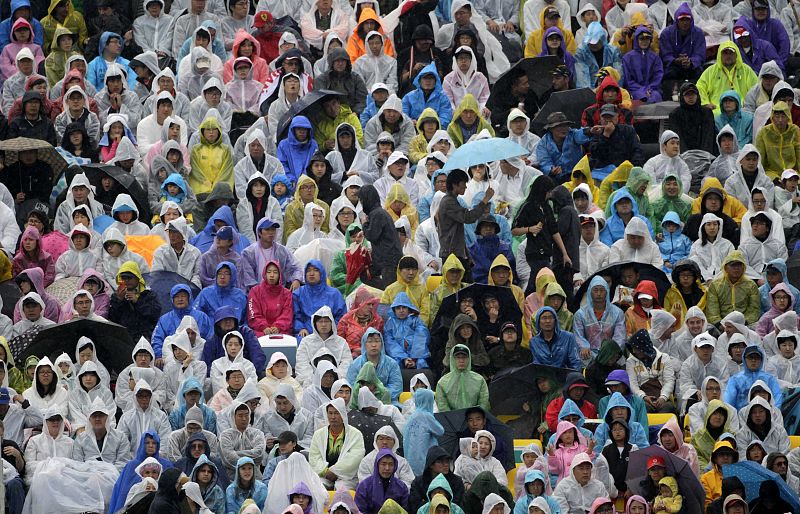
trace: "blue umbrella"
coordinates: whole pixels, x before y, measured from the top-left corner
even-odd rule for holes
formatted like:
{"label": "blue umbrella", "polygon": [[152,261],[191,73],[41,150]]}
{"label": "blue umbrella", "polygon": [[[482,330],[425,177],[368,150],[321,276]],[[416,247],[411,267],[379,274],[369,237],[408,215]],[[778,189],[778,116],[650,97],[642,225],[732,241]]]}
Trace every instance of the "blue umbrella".
{"label": "blue umbrella", "polygon": [[800,512],[800,500],[781,477],[777,474],[752,461],[744,461],[728,465],[724,465],[722,469],[723,473],[723,477],[735,477],[739,478],[745,488],[746,500],[750,504],[759,497],[761,483],[767,481],[772,481],[776,483],[782,499],[792,506],[792,512]]}
{"label": "blue umbrella", "polygon": [[444,167],[445,172],[457,169],[467,170],[471,166],[522,156],[527,156],[530,152],[519,144],[504,138],[488,138],[474,141],[467,143],[456,149]]}

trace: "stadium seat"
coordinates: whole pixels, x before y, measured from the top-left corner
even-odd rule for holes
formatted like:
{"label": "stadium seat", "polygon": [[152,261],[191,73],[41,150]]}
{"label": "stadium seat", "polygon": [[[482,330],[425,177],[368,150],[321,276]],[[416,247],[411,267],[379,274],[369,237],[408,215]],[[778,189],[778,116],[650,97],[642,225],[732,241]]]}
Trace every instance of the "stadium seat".
{"label": "stadium seat", "polygon": [[675,414],[669,413],[647,413],[648,421],[649,426],[663,425],[665,423],[670,419],[675,419],[677,423],[678,420]]}
{"label": "stadium seat", "polygon": [[789,436],[791,449],[795,448],[800,447],[800,436]]}
{"label": "stadium seat", "polygon": [[499,421],[503,423],[507,423],[514,420],[519,418],[521,416],[519,415],[498,415],[497,417]]}
{"label": "stadium seat", "polygon": [[507,472],[508,488],[512,495],[514,494],[514,483],[517,471],[521,464],[517,463],[515,467]]}
{"label": "stadium seat", "polygon": [[514,446],[515,450],[521,451],[527,447],[531,444],[536,444],[541,451],[543,448],[541,440],[537,439],[514,439]]}

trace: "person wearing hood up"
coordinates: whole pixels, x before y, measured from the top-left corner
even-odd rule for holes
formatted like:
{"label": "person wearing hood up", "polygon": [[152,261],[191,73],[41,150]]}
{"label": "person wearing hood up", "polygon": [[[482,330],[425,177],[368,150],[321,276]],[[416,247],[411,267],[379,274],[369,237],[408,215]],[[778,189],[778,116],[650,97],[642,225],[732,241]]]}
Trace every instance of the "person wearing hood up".
{"label": "person wearing hood up", "polygon": [[[213,324],[210,316],[198,308],[199,302],[192,306],[193,295],[190,288],[185,285],[178,284],[171,289],[170,294],[173,303],[173,307],[171,311],[161,316],[153,333],[152,340],[156,358],[161,359],[162,347],[166,337],[174,333],[184,316],[189,315],[196,319],[200,327],[200,336],[209,341],[213,334]],[[238,319],[241,319],[241,314],[244,305],[240,305]],[[221,264],[217,269],[217,273],[225,266]],[[233,270],[235,270],[235,266],[231,265]]]}
{"label": "person wearing hood up", "polygon": [[[776,259],[788,260],[788,254],[785,243],[779,236],[782,232],[782,225],[763,212],[759,212],[748,220],[751,229],[751,233],[742,237],[739,248],[745,258],[749,269],[754,270],[761,270],[770,262]],[[764,195],[754,195],[754,199],[765,203]],[[756,271],[755,276],[759,276]]]}
{"label": "person wearing hood up", "polygon": [[697,82],[697,87],[700,93],[702,105],[711,108],[716,116],[722,111],[718,99],[728,90],[734,90],[741,98],[757,83],[758,79],[752,68],[743,62],[738,46],[731,41],[721,43],[718,51],[716,63],[704,71]]}
{"label": "person wearing hood up", "polygon": [[25,453],[25,477],[26,485],[30,486],[40,464],[44,461],[51,458],[61,458],[72,459],[74,441],[64,431],[65,419],[59,407],[54,405],[45,410],[42,416],[44,420],[41,433],[32,437],[26,446]]}
{"label": "person wearing hood up", "polygon": [[[247,194],[247,190],[254,173],[260,173],[268,186],[271,180],[276,176],[284,173],[284,168],[280,161],[270,153],[274,153],[274,146],[268,143],[264,130],[255,127],[248,135],[244,136],[244,156],[240,158],[234,167],[235,185],[236,194],[240,197]],[[261,218],[257,217],[256,221]]]}
{"label": "person wearing hood up", "polygon": [[374,470],[371,476],[359,482],[355,497],[356,504],[363,514],[376,514],[388,499],[392,499],[405,508],[408,500],[408,488],[396,474],[398,470],[398,461],[392,450],[387,447],[379,451],[375,458]]}
{"label": "person wearing hood up", "polygon": [[[597,271],[603,268],[608,264],[610,252],[610,248],[600,240],[599,233],[599,226],[604,224],[604,220],[599,212],[595,215],[588,215],[580,214],[579,219],[581,230],[581,237],[579,243],[579,262],[580,268],[573,278],[574,286],[577,288]],[[574,192],[581,192],[582,188],[579,186]]]}
{"label": "person wearing hood up", "polygon": [[760,129],[756,138],[756,146],[763,157],[763,166],[769,178],[773,179],[778,178],[784,169],[797,167],[800,156],[800,143],[796,143],[800,135],[800,128],[792,122],[790,109],[784,101],[773,102],[771,122]]}
{"label": "person wearing hood up", "polygon": [[661,223],[662,233],[660,234],[661,240],[658,244],[664,264],[664,271],[669,272],[676,266],[678,262],[688,257],[693,243],[686,235],[682,234],[684,225],[678,216],[674,211],[670,211],[665,214]]}
{"label": "person wearing hood up", "polygon": [[[661,253],[659,245],[652,240],[650,231],[648,229],[647,223],[638,217],[633,217],[625,228],[624,235],[625,237],[614,242],[611,247],[609,257],[610,262],[632,261],[652,265],[658,268],[662,267],[668,259],[664,258]],[[678,237],[673,233],[667,235]],[[688,247],[688,243],[682,245]],[[681,236],[680,231],[677,236]]]}
{"label": "person wearing hood up", "polygon": [[157,405],[152,404],[156,402],[153,390],[144,379],[140,378],[134,386],[132,404],[129,408],[125,409],[123,414],[116,423],[116,428],[124,434],[131,446],[132,451],[136,451],[144,434],[150,429],[156,431],[163,440],[171,434],[170,425],[166,415]]}
{"label": "person wearing hood up", "polygon": [[[137,94],[132,90],[135,86],[135,74],[129,67],[116,63],[111,63],[105,71],[100,83],[96,84],[97,92],[95,99],[99,113],[100,122],[105,124],[111,114],[121,114],[127,116],[128,126],[137,126],[142,116],[142,106]],[[130,79],[125,78],[134,76],[134,85],[130,84]]]}
{"label": "person wearing hood up", "polygon": [[594,466],[590,456],[585,453],[580,453],[573,459],[568,476],[559,482],[553,493],[553,497],[559,504],[562,514],[576,514],[586,512],[601,513],[606,511],[600,510],[600,506],[612,502],[607,497],[616,495],[616,488],[612,486],[613,491],[609,492],[600,480],[592,477]]}
{"label": "person wearing hood up", "polygon": [[[653,41],[653,31],[645,25],[641,25],[636,30],[633,36],[635,49],[626,53],[622,60],[626,87],[631,95],[632,99],[648,103],[661,102],[661,85],[664,74],[662,61],[658,54],[651,48]],[[605,48],[615,48],[609,44]],[[583,44],[579,50],[580,55]]]}
{"label": "person wearing hood up", "polygon": [[203,391],[203,384],[206,375],[198,376],[187,375],[180,385],[175,398],[174,406],[169,415],[169,419],[172,430],[178,430],[185,426],[187,422],[188,410],[196,406],[201,412],[203,420],[202,429],[213,433],[217,433],[216,414],[206,403]]}
{"label": "person wearing hood up", "polygon": [[[396,91],[398,87],[396,67],[397,63],[390,40],[379,31],[371,30],[366,35],[365,40],[366,51],[355,59],[351,57],[353,64],[353,71],[357,73],[363,78],[366,89],[371,90],[375,84],[384,84]],[[353,38],[348,43],[348,47],[352,44],[358,38]],[[360,30],[361,24],[354,30]],[[362,12],[362,20],[366,13]]]}
{"label": "person wearing hood up", "polygon": [[469,348],[462,344],[455,344],[450,353],[449,372],[439,380],[436,390],[436,404],[441,412],[471,407],[476,405],[489,410],[488,389],[484,378],[471,370],[471,354]]}
{"label": "person wearing hood up", "polygon": [[[148,111],[148,105],[142,107],[142,118],[136,129],[136,135],[139,152],[142,157],[149,156],[157,143],[162,142],[155,151],[158,152],[168,140],[176,140],[181,144],[185,145],[189,134],[189,130],[185,121],[176,112],[179,103],[176,99],[173,90],[156,92],[151,96],[152,100],[150,104],[149,114],[145,115]],[[187,112],[182,114],[188,117],[188,105]],[[152,160],[144,160],[152,164]],[[153,86],[158,87],[156,81]]]}
{"label": "person wearing hood up", "polygon": [[397,266],[402,256],[402,247],[391,217],[381,205],[379,192],[372,184],[360,188],[359,195],[360,203],[363,209],[362,219],[364,235],[371,245],[373,258],[371,269],[372,273],[372,285],[380,285],[384,288],[395,281],[397,274]]}
{"label": "person wearing hood up", "polygon": [[111,223],[104,233],[111,234],[111,230],[117,230],[125,236],[141,236],[150,234],[150,228],[144,223],[138,220],[139,216],[138,208],[130,195],[124,194],[119,194],[112,208],[111,215],[115,221]]}
{"label": "person wearing hood up", "polygon": [[169,30],[174,22],[174,17],[164,12],[165,5],[163,0],[149,0],[143,5],[144,13],[133,20],[133,24],[134,42],[144,51],[152,51],[156,53],[159,58],[171,54],[172,48],[172,32]]}
{"label": "person wearing hood up", "polygon": [[153,261],[152,271],[168,271],[177,273],[200,288],[201,284],[199,273],[199,269],[201,254],[200,250],[188,243],[188,228],[186,219],[181,216],[166,223],[165,231],[169,239],[168,243],[157,248],[153,255]]}
{"label": "person wearing hood up", "polygon": [[535,319],[535,331],[537,335],[530,340],[530,348],[534,363],[542,364],[546,363],[560,367],[579,369],[583,367],[579,355],[579,348],[573,334],[562,329],[559,325],[556,311],[551,307],[543,307],[536,312]]}
{"label": "person wearing hood up", "polygon": [[[619,49],[608,42],[608,35],[598,20],[589,24],[582,41],[575,53],[575,83],[577,88],[594,86],[599,69],[608,66],[615,68],[621,74],[623,70],[623,61]],[[602,57],[602,61],[598,61],[598,56]],[[638,31],[635,37],[638,41]],[[626,72],[625,79],[629,80]],[[645,52],[648,47],[644,47]]]}
{"label": "person wearing hood up", "polygon": [[429,64],[421,70],[413,82],[416,89],[403,97],[402,104],[404,113],[415,121],[426,107],[431,107],[438,115],[442,126],[449,126],[454,113],[449,100],[443,89],[439,75],[434,64]]}
{"label": "person wearing hood up", "polygon": [[[43,96],[35,90],[25,91],[21,102],[23,111],[22,115],[12,119],[8,126],[8,131],[9,137],[25,137],[43,140],[49,143],[53,146],[57,146],[57,136],[53,124],[47,116],[43,109],[44,103]],[[33,165],[36,159],[27,158],[31,162],[23,162],[26,160],[21,156],[26,152],[20,152],[21,155],[19,160],[20,164]],[[34,151],[33,158],[36,155]]]}
{"label": "person wearing hood up", "polygon": [[222,126],[217,118],[213,116],[207,116],[199,126],[199,143],[192,147],[191,154],[191,165],[192,171],[188,178],[188,184],[201,202],[210,193],[214,185],[220,182],[226,182],[232,189],[234,182],[232,156],[232,148],[222,140]]}
{"label": "person wearing hood up", "polygon": [[[297,442],[304,448],[309,448],[314,431],[314,422],[312,413],[303,407],[297,398],[294,389],[288,384],[284,383],[277,386],[270,398],[275,405],[275,409],[267,414],[263,422],[263,428],[270,434],[281,434],[289,430],[297,436]],[[274,443],[282,444],[279,437]],[[267,437],[267,442],[270,443],[271,437]]]}
{"label": "person wearing hood up", "polygon": [[746,459],[746,450],[750,441],[756,439],[762,442],[762,446],[767,453],[779,452],[786,456],[790,450],[789,438],[783,425],[771,417],[772,409],[768,401],[759,396],[755,396],[742,410],[739,416],[741,424],[736,436],[737,447],[741,459]]}
{"label": "person wearing hood up", "polygon": [[59,142],[63,139],[66,130],[69,125],[73,123],[79,123],[84,126],[92,144],[96,144],[100,136],[100,122],[96,114],[88,109],[88,98],[85,92],[79,86],[71,86],[63,96],[63,111],[54,119],[54,125]]}
{"label": "person wearing hood up", "polygon": [[663,183],[668,174],[674,174],[680,177],[683,189],[683,193],[688,193],[692,181],[691,173],[686,163],[680,156],[680,135],[670,130],[663,132],[659,139],[660,147],[660,155],[652,157],[644,164],[643,169],[650,174],[652,183]]}
{"label": "person wearing hood up", "polygon": [[[540,513],[532,508],[536,507],[544,513],[560,513],[560,505],[552,495],[552,491],[549,481],[549,477],[545,480],[545,473],[538,469],[529,469],[522,475],[523,484],[519,489],[515,483],[515,498],[516,504],[514,508],[514,514],[538,514]],[[518,468],[518,473],[522,472],[522,468]]]}
{"label": "person wearing hood up", "polygon": [[346,184],[348,180],[355,177],[367,184],[373,183],[380,176],[370,153],[363,149],[357,137],[356,127],[345,122],[337,126],[333,150],[326,154],[326,158],[333,168],[331,179],[334,184],[341,185],[343,190],[347,188]]}
{"label": "person wearing hood up", "polygon": [[779,383],[775,377],[763,371],[764,357],[764,351],[758,346],[752,345],[745,348],[743,359],[744,363],[742,371],[730,377],[724,392],[724,402],[739,410],[747,405],[750,388],[756,380],[762,380],[769,388],[773,397],[775,406],[779,408],[782,403],[783,395]]}
{"label": "person wearing hood up", "polygon": [[216,110],[216,118],[225,132],[230,131],[233,112],[232,104],[227,100],[228,88],[224,86],[221,80],[216,77],[211,77],[202,85],[196,97],[191,100],[189,107],[189,111],[186,117],[189,133],[193,133],[197,132],[204,120],[212,115],[211,108]]}
{"label": "person wearing hood up", "polygon": [[[346,341],[336,333],[336,326],[335,315],[328,305],[334,302],[325,299],[325,292],[304,291],[304,288],[311,287],[307,284],[294,293],[294,302],[298,301],[298,292],[306,293],[315,297],[317,301],[322,300],[324,303],[308,317],[308,322],[311,327],[310,332],[303,328],[307,332],[302,337],[297,349],[296,366],[296,377],[299,382],[306,386],[310,385],[314,366],[311,358],[322,348],[329,350],[337,363],[339,376],[345,376],[352,361],[351,352]],[[295,328],[297,328],[297,310],[295,310]],[[340,301],[342,296],[336,291]],[[337,315],[342,318],[343,312]],[[313,267],[313,259],[309,265]]]}
{"label": "person wearing hood up", "polygon": [[335,483],[340,487],[354,486],[357,482],[357,472],[359,464],[365,455],[363,436],[359,430],[349,425],[345,403],[343,399],[337,398],[325,404],[326,412],[326,425],[315,431],[310,445],[309,462],[314,472],[318,473],[326,487],[333,487]]}
{"label": "person wearing hood up", "polygon": [[674,17],[675,23],[664,28],[659,36],[660,55],[663,62],[665,81],[695,81],[701,76],[702,66],[705,61],[706,47],[705,37],[702,30],[694,24],[694,16],[688,3],[684,2],[675,10]]}
{"label": "person wearing hood up", "polygon": [[629,437],[629,442],[635,445],[640,449],[646,448],[649,444],[649,440],[647,434],[647,430],[641,424],[634,420],[634,415],[633,410],[630,405],[621,392],[617,391],[612,394],[608,402],[603,419],[603,423],[598,426],[594,433],[593,438],[599,447],[603,447],[612,440],[611,427],[614,419],[620,418],[625,420],[628,425]]}
{"label": "person wearing hood up", "polygon": [[609,287],[605,280],[600,276],[594,276],[589,285],[590,295],[584,300],[584,304],[575,314],[573,321],[573,329],[580,348],[581,361],[588,362],[592,354],[596,355],[604,339],[610,339],[617,343],[621,349],[625,346],[626,339],[625,316],[621,309],[610,302]]}
{"label": "person wearing hood up", "polygon": [[718,324],[724,316],[735,310],[743,313],[748,323],[755,323],[760,317],[760,306],[761,302],[758,287],[754,281],[744,275],[746,263],[743,253],[739,249],[729,253],[722,262],[722,275],[711,282],[708,290],[706,312],[709,323]]}
{"label": "person wearing hood up", "polygon": [[[699,88],[694,83],[688,82],[681,85],[679,94],[680,106],[669,114],[668,126],[678,135],[680,142],[680,151],[684,152],[688,150],[697,149],[703,150],[716,155],[714,139],[715,129],[714,113],[706,105],[701,105]],[[719,98],[720,91],[715,98]]]}
{"label": "person wearing hood up", "polygon": [[771,60],[763,62],[758,73],[758,83],[751,88],[747,93],[744,98],[741,108],[745,111],[753,113],[762,105],[771,101],[774,90],[779,81],[783,81],[784,74],[782,70],[775,60]]}
{"label": "person wearing hood up", "polygon": [[[391,94],[386,100],[375,115],[365,124],[364,131],[365,148],[374,154],[378,154],[378,141],[384,131],[392,137],[395,149],[401,152],[408,152],[410,144],[416,133],[415,127],[416,119],[412,119],[410,115],[406,113],[404,100],[400,100],[395,94]],[[447,103],[447,109],[450,110],[449,101],[442,91],[441,96]],[[425,105],[417,112],[420,117]]]}
{"label": "person wearing hood up", "polygon": [[779,353],[768,358],[767,367],[774,371],[778,379],[780,386],[788,388],[793,388],[796,384],[800,383],[800,357],[795,355],[795,351],[797,344],[797,337],[792,331],[783,329],[777,335],[776,340],[778,344]]}
{"label": "person wearing hood up", "polygon": [[[632,411],[631,420],[638,422],[645,430],[648,430],[648,423],[647,412],[645,404],[641,397],[633,393],[630,384],[630,378],[625,369],[613,369],[604,380],[605,391],[602,391],[608,394],[599,399],[598,406],[598,412],[606,412],[610,401],[615,393],[620,393],[629,404]],[[559,414],[559,420],[564,419],[565,409],[567,414],[571,413],[566,407],[566,401],[564,406]],[[582,417],[583,415],[573,403],[574,413]],[[584,421],[580,421],[578,425],[582,427]]]}
{"label": "person wearing hood up", "polygon": [[[692,201],[692,213],[689,217],[684,228],[684,234],[691,239],[695,240],[701,237],[700,227],[706,214],[714,214],[721,222],[721,235],[733,244],[739,244],[739,225],[747,211],[744,205],[735,196],[728,194],[718,179],[714,177],[707,177],[703,182],[699,196]],[[740,169],[739,164],[736,169]]]}
{"label": "person wearing hood up", "polygon": [[[629,338],[627,348],[631,355],[626,359],[626,369],[631,379],[631,388],[632,392],[643,399],[649,412],[675,412],[675,406],[670,399],[673,395],[675,384],[675,372],[672,358],[668,355],[655,348],[648,332],[641,328]],[[635,294],[635,305],[639,305],[641,294]],[[649,281],[641,281],[645,283]]]}
{"label": "person wearing hood up", "polygon": [[131,337],[137,339],[142,336],[150,337],[159,319],[161,308],[155,293],[147,288],[139,267],[134,261],[127,261],[120,266],[114,281],[118,286],[116,294],[112,296],[108,313],[108,320],[127,327]]}
{"label": "person wearing hood up", "polygon": [[[438,446],[433,446],[428,449],[424,464],[424,470],[417,474],[412,484],[409,499],[409,512],[419,512],[424,505],[430,505],[436,493],[444,495],[451,503],[453,513],[463,512],[462,508],[454,509],[455,505],[463,501],[464,493],[464,486],[462,480],[450,470],[451,456],[442,448]],[[424,509],[423,514],[427,513],[429,509]]]}
{"label": "person wearing hood up", "polygon": [[799,307],[796,301],[800,296],[800,291],[788,281],[788,274],[785,260],[781,259],[776,259],[766,263],[764,270],[764,277],[765,283],[759,287],[759,292],[761,296],[761,312],[766,313],[772,306],[772,300],[770,293],[774,287],[781,283],[785,285],[795,300],[793,309],[796,313]]}
{"label": "person wearing hood up", "polygon": [[468,46],[459,46],[453,55],[452,71],[443,78],[443,88],[445,93],[450,100],[451,107],[454,111],[460,105],[463,98],[468,94],[472,94],[477,100],[481,109],[480,114],[488,118],[486,104],[489,97],[489,91],[488,82],[484,74],[477,70],[478,61],[472,48]]}
{"label": "person wearing hood up", "polygon": [[150,343],[142,336],[131,352],[132,364],[123,369],[119,374],[119,387],[115,389],[117,406],[123,411],[130,410],[135,400],[133,392],[139,379],[147,380],[149,390],[155,398],[155,402],[160,406],[166,406],[165,397],[165,385],[163,372],[154,365],[155,358]]}
{"label": "person wearing hood up", "polygon": [[205,313],[210,319],[219,308],[225,305],[229,305],[239,310],[242,314],[241,319],[245,318],[245,312],[247,305],[247,296],[237,285],[237,278],[239,274],[236,266],[232,262],[223,261],[216,267],[215,283],[202,289],[195,300],[194,307]]}
{"label": "person wearing hood up", "polygon": [[[706,397],[705,386],[705,378],[712,375],[720,387],[720,391],[724,389],[729,378],[729,372],[727,364],[724,358],[720,358],[722,343],[719,352],[715,355],[717,341],[707,332],[703,332],[692,339],[693,353],[681,363],[679,370],[677,388],[679,392],[679,399],[682,410],[688,409],[694,402],[701,401]],[[681,356],[673,355],[673,359],[679,361]]]}
{"label": "person wearing hood up", "polygon": [[[756,0],[750,3],[752,7],[751,16],[746,21],[754,38],[771,43],[775,50],[777,55],[777,62],[784,70],[787,66],[791,48],[791,42],[786,30],[778,16],[772,17],[771,12],[772,8],[767,0]],[[777,11],[781,11],[778,7]]]}
{"label": "person wearing hood up", "polygon": [[[123,432],[111,427],[111,420],[116,410],[116,406],[112,404],[111,408],[98,396],[85,410],[87,417],[87,424],[74,440],[71,459],[81,462],[87,462],[100,461],[112,464],[122,473],[129,462],[133,462],[129,443]],[[139,452],[145,453],[145,449],[140,445]]]}
{"label": "person wearing hood up", "polygon": [[259,337],[266,334],[290,333],[292,329],[293,315],[293,300],[291,291],[284,287],[280,262],[270,260],[264,268],[263,280],[249,291],[247,303],[247,318],[248,324]]}
{"label": "person wearing hood up", "polygon": [[226,85],[234,79],[236,60],[241,57],[244,57],[251,61],[251,67],[252,79],[263,84],[266,80],[269,74],[267,63],[260,55],[260,43],[250,34],[246,30],[240,29],[236,33],[233,41],[230,59],[225,62],[223,73],[223,80]]}
{"label": "person wearing hood up", "polygon": [[51,407],[55,406],[61,408],[63,412],[68,403],[68,392],[60,383],[60,375],[56,365],[51,362],[46,356],[36,364],[33,375],[33,383],[29,388],[22,392],[22,397],[28,402],[40,412],[44,413]]}
{"label": "person wearing hood up", "polygon": [[104,384],[98,372],[98,366],[93,361],[88,361],[81,366],[77,376],[75,387],[71,387],[69,393],[69,412],[68,416],[72,431],[84,430],[91,427],[89,419],[95,406],[95,400],[99,400],[104,412],[115,411],[116,406],[108,384]]}
{"label": "person wearing hood up", "polygon": [[743,62],[749,66],[760,76],[760,72],[764,63],[769,62],[777,62],[783,71],[786,64],[786,58],[781,58],[772,42],[759,36],[752,27],[753,20],[749,20],[745,16],[741,16],[734,24],[731,34],[733,40],[739,48],[742,56]]}

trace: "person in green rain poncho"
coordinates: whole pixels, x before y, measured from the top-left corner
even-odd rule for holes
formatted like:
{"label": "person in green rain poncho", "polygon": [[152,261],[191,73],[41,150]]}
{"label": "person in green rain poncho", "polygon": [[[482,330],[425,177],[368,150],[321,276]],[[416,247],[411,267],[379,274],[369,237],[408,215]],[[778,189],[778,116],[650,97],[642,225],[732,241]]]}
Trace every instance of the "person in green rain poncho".
{"label": "person in green rain poncho", "polygon": [[629,192],[636,202],[638,209],[640,215],[651,219],[653,215],[653,209],[647,194],[647,190],[651,181],[650,175],[641,167],[633,167],[630,172],[625,186],[612,194],[605,208],[605,213],[607,220],[611,215],[611,208],[614,204],[614,199],[621,191],[625,190]]}
{"label": "person in green rain poncho", "polygon": [[353,386],[353,390],[349,407],[358,410],[358,400],[359,392],[362,387],[368,387],[377,399],[386,404],[391,404],[391,394],[378,377],[374,366],[371,362],[367,361],[362,367],[357,376],[355,384]]}
{"label": "person in green rain poncho", "polygon": [[362,278],[366,278],[371,262],[371,246],[364,236],[362,226],[356,221],[349,225],[345,233],[345,249],[335,253],[329,277],[331,286],[337,288],[345,298],[362,284]]}
{"label": "person in green rain poncho", "polygon": [[569,311],[566,302],[566,295],[562,287],[556,282],[549,282],[544,290],[545,305],[553,308],[556,312],[561,330],[571,332],[573,324],[573,313]]}
{"label": "person in green rain poncho", "polygon": [[668,211],[673,211],[677,213],[681,221],[685,224],[691,214],[692,208],[691,202],[684,199],[682,193],[683,184],[679,176],[673,173],[668,173],[664,178],[661,187],[661,196],[651,204],[652,208],[651,223],[657,234],[662,231],[661,222]]}
{"label": "person in green rain poncho", "polygon": [[597,354],[588,365],[585,372],[585,378],[590,387],[600,398],[608,394],[605,383],[608,376],[612,371],[623,369],[625,367],[619,364],[619,360],[622,354],[622,350],[618,344],[609,338],[602,341],[602,342]]}
{"label": "person in green rain poncho", "polygon": [[24,368],[21,370],[17,368],[8,343],[5,337],[0,336],[0,358],[6,365],[6,383],[13,389],[21,394],[25,390],[32,386],[32,376],[26,372],[29,367],[33,371],[40,360],[35,356],[30,356],[26,359]]}
{"label": "person in green rain poncho", "polygon": [[488,386],[483,377],[471,370],[471,354],[469,348],[462,344],[456,344],[450,352],[450,371],[439,380],[435,394],[436,404],[440,412],[461,409],[477,406],[490,411]]}

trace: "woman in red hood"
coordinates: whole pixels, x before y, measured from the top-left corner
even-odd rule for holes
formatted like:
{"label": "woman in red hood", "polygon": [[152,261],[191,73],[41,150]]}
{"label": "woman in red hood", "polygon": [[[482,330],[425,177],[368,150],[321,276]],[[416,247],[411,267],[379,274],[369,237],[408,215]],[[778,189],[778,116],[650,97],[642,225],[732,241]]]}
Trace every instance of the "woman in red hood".
{"label": "woman in red hood", "polygon": [[261,49],[260,44],[253,36],[240,29],[235,36],[232,51],[232,57],[225,63],[223,71],[223,82],[227,84],[232,81],[234,72],[233,67],[234,61],[239,57],[246,57],[250,59],[252,63],[252,79],[263,84],[267,79],[269,75],[268,65],[267,61],[260,56]]}
{"label": "woman in red hood", "polygon": [[642,280],[634,290],[633,295],[633,304],[625,313],[625,319],[627,335],[629,338],[640,329],[650,330],[650,311],[653,309],[661,309],[656,286],[654,282],[647,280]]}
{"label": "woman in red hood", "polygon": [[[54,102],[49,99],[47,92],[47,82],[45,77],[37,74],[33,74],[25,81],[25,92],[34,90],[40,93],[42,97],[42,107],[45,115],[53,122],[60,113],[62,104],[61,100]],[[7,118],[9,123],[15,118],[22,115],[22,95],[14,101],[14,103],[8,113]]]}
{"label": "woman in red hood", "polygon": [[293,323],[293,302],[292,293],[284,285],[280,264],[275,261],[268,261],[264,268],[263,275],[263,281],[251,289],[248,295],[247,312],[248,325],[259,337],[272,334],[291,334]]}

